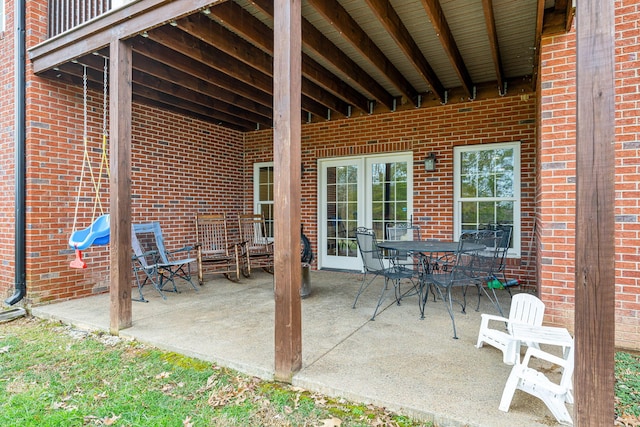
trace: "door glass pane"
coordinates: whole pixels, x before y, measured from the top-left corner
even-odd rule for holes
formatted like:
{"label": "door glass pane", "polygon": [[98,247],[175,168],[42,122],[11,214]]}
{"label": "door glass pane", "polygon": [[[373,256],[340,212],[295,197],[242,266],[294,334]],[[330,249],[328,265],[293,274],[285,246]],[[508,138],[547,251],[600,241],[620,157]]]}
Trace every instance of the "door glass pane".
{"label": "door glass pane", "polygon": [[376,163],[371,164],[372,181],[371,186],[372,202],[371,206],[372,212],[372,227],[380,240],[384,239],[387,224],[398,222],[407,222],[408,202],[407,185],[408,187],[407,161],[400,162]]}
{"label": "door glass pane", "polygon": [[357,167],[353,165],[328,167],[326,171],[326,216],[327,220],[326,233],[326,249],[327,255],[349,257],[357,257],[357,246],[355,246],[355,235],[349,231],[355,228],[357,221]]}

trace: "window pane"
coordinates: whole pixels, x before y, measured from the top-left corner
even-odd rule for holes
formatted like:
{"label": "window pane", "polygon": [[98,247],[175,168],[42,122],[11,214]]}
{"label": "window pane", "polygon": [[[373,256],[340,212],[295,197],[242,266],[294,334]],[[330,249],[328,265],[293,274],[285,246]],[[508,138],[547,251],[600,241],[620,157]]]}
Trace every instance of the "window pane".
{"label": "window pane", "polygon": [[357,221],[357,203],[355,202],[350,202],[348,205],[348,219],[353,221]]}
{"label": "window pane", "polygon": [[505,201],[506,202],[500,202],[496,203],[496,222],[499,224],[513,224],[514,208],[514,203]]}
{"label": "window pane", "polygon": [[336,170],[336,182],[339,183],[347,183],[348,181],[348,167],[337,167]]}
{"label": "window pane", "polygon": [[495,196],[494,187],[494,176],[491,174],[484,175],[480,174],[477,181],[477,197],[487,198]]}
{"label": "window pane", "polygon": [[500,173],[496,177],[496,197],[512,197],[514,193],[513,194],[514,189],[513,178],[513,172]]}
{"label": "window pane", "polygon": [[384,192],[383,185],[379,183],[374,183],[372,186],[372,199],[374,202],[383,201],[384,199]]}
{"label": "window pane", "polygon": [[494,211],[496,204],[495,202],[479,202],[478,205],[478,228],[480,228],[480,225],[487,224],[493,224],[495,221]]}
{"label": "window pane", "polygon": [[372,203],[372,217],[373,221],[379,221],[383,219],[383,204],[381,203]]}
{"label": "window pane", "polygon": [[477,224],[477,202],[463,202],[461,205],[461,212],[462,222],[463,226],[467,224],[473,225],[475,229]]}
{"label": "window pane", "polygon": [[461,175],[461,197],[466,198],[476,197],[477,185],[475,175]]}
{"label": "window pane", "polygon": [[460,171],[462,175],[473,174],[477,173],[476,168],[477,161],[476,157],[477,157],[475,150],[471,152],[462,152],[460,157],[461,161]]}
{"label": "window pane", "polygon": [[[508,224],[514,226],[514,235],[519,236],[520,219],[515,217],[520,211],[519,164],[519,142],[454,147],[455,156],[456,184],[455,202],[456,212],[456,231],[468,230],[482,228],[489,224]],[[512,245],[519,251],[520,246],[518,241]]]}
{"label": "window pane", "polygon": [[408,198],[407,197],[407,185],[406,181],[402,181],[404,182],[398,182],[396,185],[396,200],[406,202]]}
{"label": "window pane", "polygon": [[346,202],[348,197],[347,186],[343,185],[338,185],[336,189],[337,192],[336,197],[336,201],[341,202]]}

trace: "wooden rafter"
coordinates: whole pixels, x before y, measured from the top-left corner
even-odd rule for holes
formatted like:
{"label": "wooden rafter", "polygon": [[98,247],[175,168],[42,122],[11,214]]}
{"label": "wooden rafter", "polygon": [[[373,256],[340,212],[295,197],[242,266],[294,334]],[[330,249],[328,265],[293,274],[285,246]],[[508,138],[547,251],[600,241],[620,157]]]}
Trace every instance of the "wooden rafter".
{"label": "wooden rafter", "polygon": [[534,58],[532,78],[532,85],[535,89],[537,82],[539,71],[538,69],[539,65],[540,52],[541,42],[543,30],[543,26],[545,13],[544,8],[545,0],[538,0],[537,8],[536,21],[534,47],[535,51]]}
{"label": "wooden rafter", "polygon": [[[210,15],[212,19],[218,19],[235,32],[271,56],[273,55],[273,31],[267,26],[233,2],[227,2],[211,9]],[[362,111],[368,111],[368,99],[303,52],[302,57],[302,75],[347,103]]]}
{"label": "wooden rafter", "polygon": [[[187,89],[171,81],[173,79],[159,77],[140,71],[139,67],[149,60],[145,58],[141,60],[133,54],[134,61],[137,65],[132,72],[132,95],[161,104],[166,108],[193,113],[188,115],[205,117],[210,121],[218,121],[230,125],[234,128],[248,130],[254,128],[256,122],[267,126],[271,126],[271,119],[242,109],[235,105],[222,101],[214,103],[212,98],[198,91]],[[103,66],[102,59],[96,56],[90,55],[82,58],[82,63],[87,65],[87,78],[97,86],[102,85],[103,73]],[[71,76],[81,79],[83,71],[80,64],[69,63],[59,67],[59,71]],[[156,66],[155,70],[163,69]]]}
{"label": "wooden rafter", "polygon": [[469,98],[473,98],[473,82],[457,46],[443,12],[439,0],[421,0],[424,8],[431,21],[432,26],[433,26],[444,49],[460,81],[465,92]]}
{"label": "wooden rafter", "polygon": [[418,92],[383,53],[369,37],[366,33],[336,0],[308,0],[308,2],[334,26],[344,38],[350,42],[372,65],[376,67],[395,88],[411,102],[417,106],[418,104]]}
{"label": "wooden rafter", "polygon": [[99,29],[108,27],[110,36],[125,39],[132,37],[146,29],[153,28],[164,23],[168,17],[184,16],[199,10],[216,2],[215,0],[191,0],[187,2],[178,2],[167,0],[141,0],[132,3],[130,7],[118,9],[110,13],[99,16],[88,25],[77,26],[62,37],[55,37],[37,45],[28,52],[33,65],[34,73],[38,73],[66,62],[71,58],[79,57],[87,53],[97,51],[108,45],[109,40]]}
{"label": "wooden rafter", "polygon": [[505,93],[504,85],[505,83],[501,56],[496,28],[495,17],[493,10],[493,0],[483,0],[482,3],[490,46],[495,69],[497,86],[501,95]]}
{"label": "wooden rafter", "polygon": [[[313,26],[310,22],[303,18],[302,21],[303,46],[322,58],[342,73],[346,75],[350,83],[356,85],[369,94],[374,99],[389,109],[393,109],[394,98],[386,89],[375,80],[363,69],[347,56],[333,43],[325,36]],[[273,2],[266,0],[254,0],[254,5],[260,9],[263,13],[273,19]],[[222,10],[230,9],[234,2],[229,2],[214,8]],[[228,15],[229,11],[224,13]],[[234,9],[232,12],[237,13]]]}
{"label": "wooden rafter", "polygon": [[[134,52],[153,60],[159,64],[167,66],[153,71],[157,74],[175,76],[171,78],[176,79],[182,76],[192,76],[184,81],[200,86],[205,90],[211,89],[219,96],[232,95],[228,102],[239,103],[244,98],[250,99],[253,103],[262,105],[271,109],[273,100],[270,93],[259,90],[251,85],[231,77],[224,73],[212,68],[181,53],[167,48],[151,40],[139,37],[135,39],[133,43]],[[256,113],[262,113],[256,109]]]}
{"label": "wooden rafter", "polygon": [[[271,55],[246,41],[241,37],[201,14],[196,14],[175,22],[178,28],[210,45],[214,46],[250,67],[273,77],[273,59]],[[324,88],[306,79],[302,79],[302,90],[305,95],[326,107],[343,115],[348,115],[348,105],[340,98],[328,92]]]}
{"label": "wooden rafter", "polygon": [[[252,67],[248,67],[236,58],[217,48],[176,28],[167,26],[148,32],[148,38],[174,50],[186,53],[193,59],[245,83],[255,87],[264,92],[272,94],[273,77]],[[306,95],[303,99],[303,109],[324,118],[327,114],[327,107]]]}
{"label": "wooden rafter", "polygon": [[[353,8],[342,7],[342,0],[307,0],[304,4],[300,25],[302,33],[301,72],[301,118],[310,122],[420,107],[435,106],[444,102],[465,102],[473,96],[484,98],[502,95],[493,89],[497,86],[503,91],[507,81],[514,89],[529,91],[531,81],[536,82],[539,45],[543,32],[570,28],[573,9],[571,0],[557,0],[551,8],[543,11],[544,0],[526,6],[527,38],[533,36],[533,8],[539,7],[534,41],[528,40],[517,57],[505,58],[498,44],[511,45],[509,39],[517,30],[519,38],[522,33],[501,14],[492,14],[492,0],[483,0],[486,26],[475,18],[470,21],[473,31],[487,34],[473,40],[492,54],[468,58],[474,63],[464,64],[453,38],[459,26],[450,29],[437,0],[413,0],[397,3],[392,0],[368,0]],[[28,50],[35,72],[61,81],[70,69],[65,65],[73,60],[83,61],[93,53],[109,57],[109,39],[127,40],[133,48],[133,97],[154,105],[163,105],[172,110],[241,130],[270,127],[273,121],[274,2],[269,0],[234,1],[196,0],[184,3],[165,0],[139,0],[120,8],[111,10]],[[429,47],[436,41],[432,34],[403,13],[421,8],[431,12],[432,22],[444,49]],[[477,70],[479,83],[471,81],[465,65]],[[428,96],[419,97],[416,88],[429,88]],[[531,66],[531,47],[535,47],[533,70],[527,71]],[[68,75],[71,81],[77,81],[77,73]],[[518,0],[506,0],[510,8]],[[402,54],[386,58],[394,50]],[[496,28],[500,30],[501,39],[498,43]]]}
{"label": "wooden rafter", "polygon": [[366,0],[372,11],[386,30],[423,78],[430,86],[432,91],[441,102],[445,102],[445,89],[432,68],[420,50],[416,43],[388,0]]}

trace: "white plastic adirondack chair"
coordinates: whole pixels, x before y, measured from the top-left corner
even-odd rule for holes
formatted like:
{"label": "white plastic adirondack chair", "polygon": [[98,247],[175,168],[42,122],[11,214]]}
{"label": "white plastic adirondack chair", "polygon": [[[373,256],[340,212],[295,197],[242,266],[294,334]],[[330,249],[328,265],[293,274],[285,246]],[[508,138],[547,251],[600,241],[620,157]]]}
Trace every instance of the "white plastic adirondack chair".
{"label": "white plastic adirondack chair", "polygon": [[[523,323],[535,326],[541,326],[543,321],[545,306],[543,302],[533,295],[525,293],[521,293],[513,296],[509,314],[509,318],[482,313],[481,318],[481,325],[479,331],[476,347],[480,348],[486,343],[500,349],[503,353],[503,360],[505,364],[513,365],[519,361],[519,346],[517,340],[513,337],[511,326],[514,323]],[[496,321],[501,323],[501,329],[494,329],[490,328],[490,321]],[[524,343],[529,346],[537,347],[536,343]]]}
{"label": "white plastic adirondack chair", "polygon": [[[528,348],[522,364],[515,364],[505,385],[499,408],[501,411],[508,412],[516,389],[524,391],[542,400],[560,423],[566,425],[574,425],[565,403],[573,404],[572,385],[572,377],[574,369],[574,348],[572,344],[565,359],[532,347]],[[560,366],[562,370],[562,375],[559,383],[555,383],[541,372],[528,366],[532,357],[544,360]]]}

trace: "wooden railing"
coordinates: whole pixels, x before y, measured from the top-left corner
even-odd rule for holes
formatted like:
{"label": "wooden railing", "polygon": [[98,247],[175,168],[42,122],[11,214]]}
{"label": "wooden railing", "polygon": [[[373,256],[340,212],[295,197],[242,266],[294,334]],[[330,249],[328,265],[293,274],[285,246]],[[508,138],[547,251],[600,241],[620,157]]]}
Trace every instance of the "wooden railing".
{"label": "wooden railing", "polygon": [[49,21],[48,32],[48,37],[50,38],[82,24],[106,12],[111,9],[112,0],[49,0],[48,7],[48,17]]}

